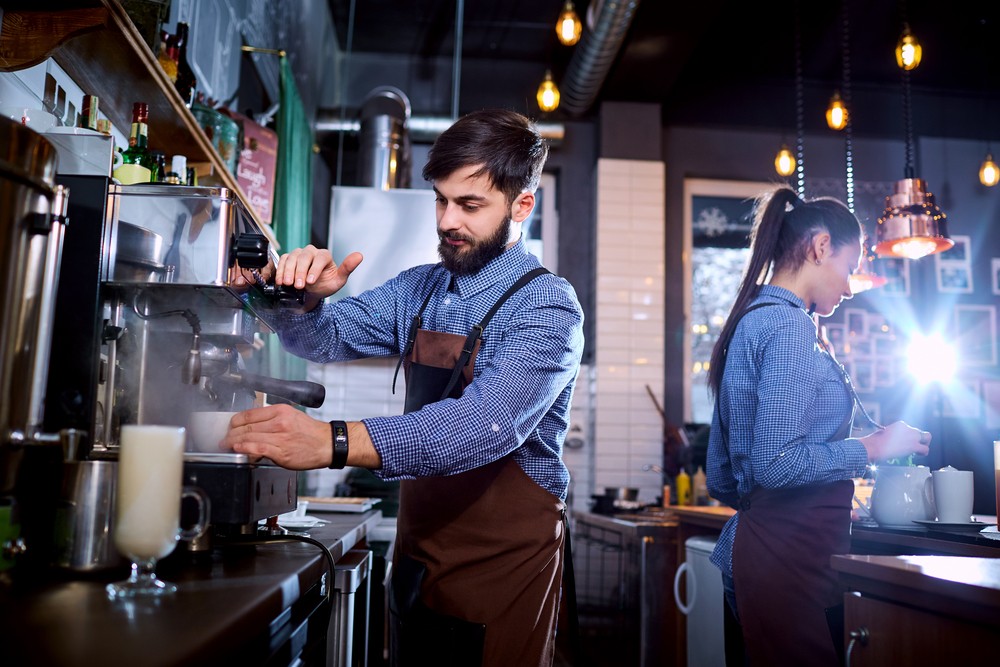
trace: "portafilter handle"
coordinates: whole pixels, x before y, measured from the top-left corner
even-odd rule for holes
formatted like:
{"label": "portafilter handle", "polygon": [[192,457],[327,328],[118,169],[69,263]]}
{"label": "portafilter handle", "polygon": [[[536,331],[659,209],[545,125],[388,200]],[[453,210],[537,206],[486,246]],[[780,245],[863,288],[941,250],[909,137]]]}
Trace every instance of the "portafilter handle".
{"label": "portafilter handle", "polygon": [[275,395],[308,408],[316,408],[321,407],[325,399],[325,386],[309,381],[296,381],[273,378],[247,373],[234,373],[230,372],[220,377],[221,380],[233,382],[254,390]]}

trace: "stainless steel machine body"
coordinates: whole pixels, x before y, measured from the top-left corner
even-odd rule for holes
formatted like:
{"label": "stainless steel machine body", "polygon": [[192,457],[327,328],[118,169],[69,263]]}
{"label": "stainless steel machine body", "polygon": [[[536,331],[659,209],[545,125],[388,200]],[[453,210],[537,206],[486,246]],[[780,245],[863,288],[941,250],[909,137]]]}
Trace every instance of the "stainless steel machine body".
{"label": "stainless steel machine body", "polygon": [[50,143],[35,132],[7,118],[0,118],[0,570],[6,570],[25,554],[45,554],[51,547],[55,500],[59,483],[58,468],[63,456],[57,435],[42,432],[46,375],[48,368],[55,299],[65,228],[65,209],[68,193],[54,183],[58,156]]}

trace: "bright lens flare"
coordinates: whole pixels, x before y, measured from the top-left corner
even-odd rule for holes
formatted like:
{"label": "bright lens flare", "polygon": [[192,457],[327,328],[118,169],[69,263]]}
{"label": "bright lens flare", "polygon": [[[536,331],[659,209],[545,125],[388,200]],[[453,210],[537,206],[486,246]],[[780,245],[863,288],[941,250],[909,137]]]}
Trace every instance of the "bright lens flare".
{"label": "bright lens flare", "polygon": [[907,361],[908,371],[919,384],[929,384],[935,382],[947,382],[954,376],[957,369],[958,361],[956,352],[952,346],[948,344],[940,333],[927,334],[913,334],[907,353]]}

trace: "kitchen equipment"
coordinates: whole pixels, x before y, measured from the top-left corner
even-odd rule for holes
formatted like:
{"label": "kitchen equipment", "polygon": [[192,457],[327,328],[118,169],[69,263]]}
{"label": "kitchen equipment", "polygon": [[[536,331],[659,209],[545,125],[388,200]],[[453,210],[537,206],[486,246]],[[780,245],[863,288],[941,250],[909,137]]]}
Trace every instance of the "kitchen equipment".
{"label": "kitchen equipment", "polygon": [[913,520],[926,520],[934,518],[934,507],[931,495],[931,472],[926,466],[900,466],[882,465],[877,468],[870,504],[872,516],[880,526],[899,526],[912,527]]}
{"label": "kitchen equipment", "polygon": [[970,522],[973,509],[974,500],[973,471],[958,470],[950,465],[932,472],[933,497],[937,520],[944,523],[955,523]]}
{"label": "kitchen equipment", "polygon": [[5,508],[5,526],[0,537],[0,567],[47,563],[51,550],[55,504],[59,489],[62,452],[58,434],[43,431],[44,401],[52,335],[56,288],[62,255],[68,192],[55,184],[57,154],[52,144],[31,129],[6,117],[0,117],[0,505]]}
{"label": "kitchen equipment", "polygon": [[[725,667],[724,621],[723,608],[723,588],[719,569],[709,560],[717,540],[706,536],[695,536],[687,539],[685,543],[686,559],[675,572],[673,588],[674,599],[678,608],[687,618],[687,667]],[[685,600],[681,599],[680,586],[682,581],[686,582]]]}
{"label": "kitchen equipment", "polygon": [[612,500],[636,501],[638,496],[639,488],[627,487],[605,487],[605,496],[614,499]]}
{"label": "kitchen equipment", "polygon": [[79,572],[96,572],[123,566],[127,564],[112,542],[117,475],[117,461],[71,461],[64,464],[63,484],[55,524],[55,562],[57,566]]}
{"label": "kitchen equipment", "polygon": [[[238,198],[228,189],[157,184],[121,186],[101,177],[63,177],[81,191],[89,206],[80,209],[70,231],[76,235],[67,246],[67,259],[74,271],[60,282],[54,351],[72,350],[49,375],[46,425],[56,429],[68,426],[87,432],[79,444],[79,460],[115,462],[118,458],[121,428],[130,424],[187,426],[193,411],[234,412],[260,405],[258,390],[285,401],[318,407],[326,395],[321,384],[260,376],[248,371],[244,354],[255,349],[255,334],[271,331],[267,323],[279,309],[301,307],[302,292],[266,284],[252,271],[277,258],[265,234]],[[181,542],[186,551],[208,551],[217,539],[257,534],[257,521],[295,508],[298,474],[264,461],[251,463],[247,455],[218,451],[185,453],[183,483],[203,490],[211,503],[210,529],[198,538]],[[236,286],[234,280],[242,272],[253,284]]]}

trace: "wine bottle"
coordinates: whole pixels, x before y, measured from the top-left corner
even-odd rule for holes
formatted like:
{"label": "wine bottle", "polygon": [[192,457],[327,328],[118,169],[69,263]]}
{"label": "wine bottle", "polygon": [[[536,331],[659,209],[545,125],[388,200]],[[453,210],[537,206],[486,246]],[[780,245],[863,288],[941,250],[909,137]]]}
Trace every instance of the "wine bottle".
{"label": "wine bottle", "polygon": [[177,77],[175,86],[186,106],[190,108],[194,100],[197,81],[189,63],[187,54],[188,50],[189,32],[188,24],[184,22],[177,22],[176,43],[178,51],[177,66]]}
{"label": "wine bottle", "polygon": [[147,145],[148,139],[148,105],[143,102],[136,102],[133,106],[133,115],[128,148],[122,151],[122,164],[114,171],[113,176],[123,185],[151,182],[157,180],[157,165]]}

